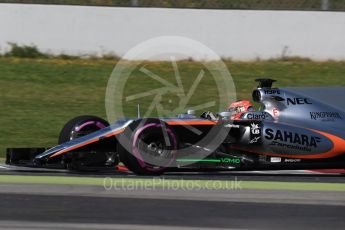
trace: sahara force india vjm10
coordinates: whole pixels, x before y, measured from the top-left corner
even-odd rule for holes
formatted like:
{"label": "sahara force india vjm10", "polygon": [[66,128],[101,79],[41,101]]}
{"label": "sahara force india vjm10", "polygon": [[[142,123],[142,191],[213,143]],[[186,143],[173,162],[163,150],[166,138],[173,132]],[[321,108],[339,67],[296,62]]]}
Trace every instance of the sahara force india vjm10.
{"label": "sahara force india vjm10", "polygon": [[39,167],[64,167],[76,170],[91,168],[113,168],[121,162],[130,170],[137,174],[157,175],[169,171],[210,171],[239,170],[281,170],[345,168],[345,113],[341,109],[331,106],[313,98],[308,97],[289,88],[272,88],[273,79],[258,79],[259,85],[253,92],[252,96],[254,101],[261,104],[261,108],[257,112],[251,105],[249,101],[239,101],[232,104],[227,111],[214,114],[208,111],[198,117],[191,112],[171,118],[147,118],[125,119],[119,120],[110,125],[105,120],[92,116],[82,116],[71,120],[65,125],[60,134],[58,146],[48,149],[7,149],[7,163]]}

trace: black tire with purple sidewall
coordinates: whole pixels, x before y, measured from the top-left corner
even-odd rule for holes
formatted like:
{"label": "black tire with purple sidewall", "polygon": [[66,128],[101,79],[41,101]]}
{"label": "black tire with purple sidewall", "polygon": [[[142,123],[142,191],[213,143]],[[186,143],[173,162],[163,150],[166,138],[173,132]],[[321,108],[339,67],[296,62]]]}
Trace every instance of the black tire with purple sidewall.
{"label": "black tire with purple sidewall", "polygon": [[103,119],[100,118],[95,116],[85,115],[83,116],[79,116],[74,118],[65,124],[60,133],[58,143],[61,144],[63,143],[84,135],[91,133],[106,127],[109,126],[109,123]]}
{"label": "black tire with purple sidewall", "polygon": [[[99,130],[108,126],[110,126],[108,122],[96,116],[85,115],[83,116],[79,116],[72,119],[65,124],[60,133],[58,143],[61,144],[69,141],[76,138],[87,135],[91,133]],[[80,163],[82,160],[78,155],[74,154],[66,154],[59,158],[66,168],[70,170],[80,170]],[[85,161],[86,157],[84,160]]]}
{"label": "black tire with purple sidewall", "polygon": [[[137,174],[144,175],[159,175],[163,173],[167,168],[175,162],[176,152],[178,145],[177,138],[172,128],[165,123],[158,120],[151,119],[145,122],[141,121],[140,123],[133,131],[130,129],[126,130],[129,143],[126,148],[121,145],[122,144],[118,145],[119,149],[120,159],[128,169]],[[139,147],[145,145],[147,148],[148,144],[146,141],[152,139],[153,139],[157,142],[161,142],[160,145],[167,154],[168,152],[168,158],[162,159],[165,160],[160,162],[161,158],[157,157],[157,158],[150,156],[149,160],[147,160],[148,154]],[[163,137],[164,133],[168,136],[170,144],[169,146],[165,145],[162,141]]]}

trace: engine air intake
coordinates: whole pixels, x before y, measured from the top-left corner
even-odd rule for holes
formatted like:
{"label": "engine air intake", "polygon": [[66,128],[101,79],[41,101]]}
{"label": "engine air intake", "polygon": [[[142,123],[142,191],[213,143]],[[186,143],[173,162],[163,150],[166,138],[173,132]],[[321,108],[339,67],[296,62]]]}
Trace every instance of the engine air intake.
{"label": "engine air intake", "polygon": [[276,80],[270,79],[257,79],[254,81],[259,82],[259,84],[257,88],[271,88],[273,83],[277,81]]}

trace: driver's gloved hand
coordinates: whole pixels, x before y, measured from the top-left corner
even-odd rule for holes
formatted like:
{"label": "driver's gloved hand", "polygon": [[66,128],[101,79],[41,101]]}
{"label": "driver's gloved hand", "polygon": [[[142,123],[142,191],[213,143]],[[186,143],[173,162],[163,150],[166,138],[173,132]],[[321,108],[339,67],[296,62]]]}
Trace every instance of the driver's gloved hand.
{"label": "driver's gloved hand", "polygon": [[201,117],[206,119],[213,120],[217,120],[217,119],[213,113],[209,111],[205,111],[207,112],[202,113]]}
{"label": "driver's gloved hand", "polygon": [[217,120],[217,119],[213,113],[211,112],[209,112],[208,116],[209,118],[207,119],[213,120]]}

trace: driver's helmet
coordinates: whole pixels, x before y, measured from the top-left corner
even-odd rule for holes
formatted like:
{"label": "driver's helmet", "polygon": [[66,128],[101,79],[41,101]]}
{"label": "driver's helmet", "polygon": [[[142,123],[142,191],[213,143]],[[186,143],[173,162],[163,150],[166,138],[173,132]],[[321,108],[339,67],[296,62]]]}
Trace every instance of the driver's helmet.
{"label": "driver's helmet", "polygon": [[232,112],[231,119],[234,120],[239,120],[243,114],[247,112],[251,112],[255,111],[255,110],[251,102],[247,100],[241,100],[234,102],[229,105],[228,110],[230,112]]}

